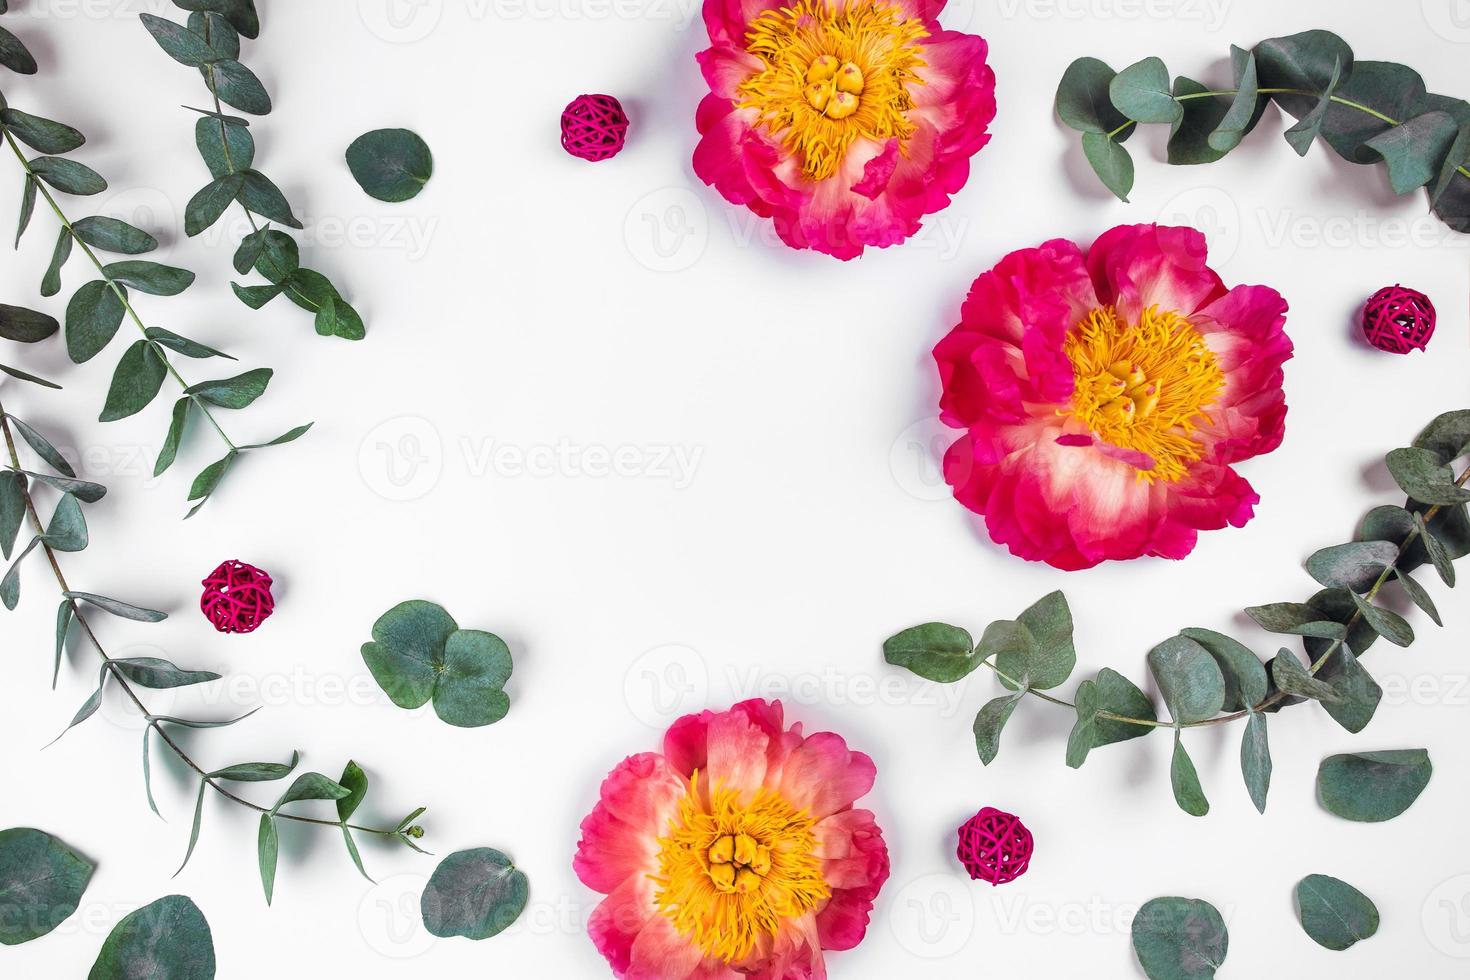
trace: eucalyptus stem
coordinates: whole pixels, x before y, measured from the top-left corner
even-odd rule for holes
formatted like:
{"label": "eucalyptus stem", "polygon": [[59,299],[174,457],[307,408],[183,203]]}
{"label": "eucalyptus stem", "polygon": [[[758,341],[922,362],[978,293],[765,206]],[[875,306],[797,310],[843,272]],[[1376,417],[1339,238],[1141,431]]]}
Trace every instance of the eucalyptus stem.
{"label": "eucalyptus stem", "polygon": [[[1200,721],[1181,723],[1138,718],[1103,710],[1097,711],[1097,717],[1119,723],[1151,728],[1170,728],[1185,729],[1209,727],[1229,723],[1269,709],[1281,703],[1288,695],[1279,690],[1251,708],[1224,714]],[[1407,551],[1422,536],[1417,527],[1411,530],[1399,546],[1398,554],[1393,561],[1385,566],[1373,584],[1364,595],[1365,601],[1371,602],[1396,572]],[[1344,624],[1344,638],[1334,638],[1321,655],[1312,662],[1309,671],[1314,677],[1343,646],[1345,636],[1362,618],[1361,611],[1355,610]],[[1063,707],[1075,708],[1076,704],[1027,687],[1024,693]],[[1005,681],[1017,689],[1023,686],[1020,682],[1007,676],[987,660],[983,663]],[[1433,505],[1424,512],[1423,519],[1426,526],[1443,509],[1442,505]],[[1455,486],[1464,487],[1470,479],[1470,465],[1455,480]]]}
{"label": "eucalyptus stem", "polygon": [[148,336],[146,327],[126,293],[106,269],[91,247],[78,233],[46,185],[34,172],[9,130],[3,129],[4,137],[27,176],[33,182],[61,225],[76,245],[92,263],[103,280],[121,303],[125,311],[156,355],[196,408],[203,414],[219,437],[233,454],[240,449],[214,417],[207,403],[196,395],[188,394],[190,386],[177,369],[164,347]]}
{"label": "eucalyptus stem", "polygon": [[[271,809],[237,795],[212,776],[170,734],[152,713],[107,652],[80,604],[76,600],[67,598],[74,619],[79,625],[89,644],[131,703],[146,720],[147,725],[185,766],[200,776],[203,782],[225,799],[255,812],[266,813]],[[41,543],[41,548],[63,594],[72,592],[55,552],[45,538],[44,526],[27,484],[22,493],[26,514]],[[0,428],[11,467],[18,472],[22,468],[8,415],[0,403]],[[275,816],[300,823],[342,828],[343,823],[299,814],[276,812]],[[387,837],[396,837],[399,830],[366,827],[348,823],[345,827],[364,833]]]}

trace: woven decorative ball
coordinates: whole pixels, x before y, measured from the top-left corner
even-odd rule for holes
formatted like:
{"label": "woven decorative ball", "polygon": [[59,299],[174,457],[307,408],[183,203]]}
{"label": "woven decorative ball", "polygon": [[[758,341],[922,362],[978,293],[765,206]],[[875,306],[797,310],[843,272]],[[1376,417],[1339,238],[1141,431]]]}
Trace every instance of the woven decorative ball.
{"label": "woven decorative ball", "polygon": [[1027,872],[1034,847],[1033,835],[1016,816],[987,806],[959,828],[957,856],[972,879],[986,881],[996,886],[1012,881]]}
{"label": "woven decorative ball", "polygon": [[220,633],[247,633],[253,631],[273,613],[274,605],[271,589],[273,582],[271,576],[260,569],[237,560],[230,560],[219,565],[202,583],[204,589],[201,599],[201,610]]}
{"label": "woven decorative ball", "polygon": [[1377,349],[1390,353],[1405,354],[1413,350],[1424,350],[1433,335],[1436,323],[1436,311],[1429,297],[1423,293],[1396,284],[1379,290],[1367,301],[1363,312],[1362,327],[1365,338]]}
{"label": "woven decorative ball", "polygon": [[582,94],[567,105],[561,116],[561,142],[564,149],[572,155],[593,162],[604,160],[616,155],[623,147],[629,124],[628,118],[617,98],[603,94]]}

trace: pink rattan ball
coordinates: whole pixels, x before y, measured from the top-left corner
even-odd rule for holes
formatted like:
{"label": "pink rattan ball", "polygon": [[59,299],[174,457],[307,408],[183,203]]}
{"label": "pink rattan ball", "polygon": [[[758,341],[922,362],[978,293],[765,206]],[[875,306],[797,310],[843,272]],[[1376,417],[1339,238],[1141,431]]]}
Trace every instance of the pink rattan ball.
{"label": "pink rattan ball", "polygon": [[616,155],[623,147],[629,123],[627,116],[618,100],[612,96],[601,94],[582,94],[567,105],[561,116],[561,140],[563,148],[572,155],[593,162],[604,160]]}
{"label": "pink rattan ball", "polygon": [[1365,338],[1377,349],[1390,353],[1405,354],[1412,350],[1423,350],[1434,334],[1436,322],[1436,311],[1429,297],[1422,293],[1396,284],[1379,290],[1368,300],[1363,312],[1362,327]]}
{"label": "pink rattan ball", "polygon": [[201,599],[201,610],[220,633],[247,633],[253,631],[271,615],[274,609],[274,601],[271,593],[272,579],[266,572],[237,560],[230,560],[219,565],[202,583],[204,590]]}
{"label": "pink rattan ball", "polygon": [[1016,816],[987,806],[981,810],[958,830],[957,857],[972,879],[986,881],[997,886],[1015,880],[1028,870],[1034,846],[1033,836]]}

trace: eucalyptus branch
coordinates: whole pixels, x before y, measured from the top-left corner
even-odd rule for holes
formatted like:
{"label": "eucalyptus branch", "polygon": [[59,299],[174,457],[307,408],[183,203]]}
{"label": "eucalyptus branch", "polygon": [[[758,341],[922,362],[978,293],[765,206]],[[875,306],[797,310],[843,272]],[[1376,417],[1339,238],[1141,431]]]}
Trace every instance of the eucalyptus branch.
{"label": "eucalyptus branch", "polygon": [[233,204],[241,209],[251,230],[237,249],[233,265],[241,275],[254,270],[267,280],[263,286],[231,285],[239,300],[256,310],[282,295],[313,315],[317,334],[359,340],[366,334],[362,319],[326,276],[300,265],[299,246],[291,236],[270,226],[269,221],[294,229],[303,228],[282,191],[253,166],[255,147],[247,119],[225,113],[225,105],[252,115],[267,115],[272,109],[270,97],[257,77],[239,59],[242,37],[257,38],[260,26],[253,0],[235,0],[213,4],[175,1],[175,5],[191,11],[186,25],[149,14],[139,15],[146,28],[169,57],[202,73],[213,107],[202,111],[195,127],[196,145],[213,179],[190,200],[185,213],[185,233],[195,237],[214,225]]}
{"label": "eucalyptus branch", "polygon": [[1134,184],[1134,161],[1122,144],[1141,123],[1169,123],[1168,163],[1186,165],[1216,162],[1235,148],[1256,126],[1271,101],[1298,121],[1283,134],[1294,150],[1304,157],[1319,136],[1342,158],[1355,163],[1385,163],[1391,188],[1400,195],[1426,187],[1433,211],[1455,231],[1470,232],[1470,102],[1427,92],[1422,78],[1411,68],[1381,61],[1355,67],[1353,50],[1337,35],[1318,30],[1265,41],[1249,51],[1232,47],[1233,88],[1210,88],[1182,75],[1172,81],[1164,61],[1151,56],[1117,73],[1095,57],[1078,59],[1066,70],[1057,91],[1056,110],[1063,123],[1080,133],[1085,156],[1102,182],[1125,203]]}
{"label": "eucalyptus branch", "polygon": [[[9,462],[0,482],[0,514],[13,515],[0,524],[0,545],[8,558],[23,515],[34,531],[33,541],[15,562],[0,588],[7,607],[14,609],[19,597],[19,567],[26,554],[40,548],[63,595],[57,618],[56,673],[73,623],[101,663],[97,688],[74,717],[67,731],[87,720],[99,708],[106,684],[111,681],[145,721],[143,749],[145,790],[150,808],[159,813],[151,791],[150,739],[156,735],[180,763],[200,778],[190,840],[181,870],[192,855],[199,836],[206,789],[232,803],[261,814],[260,867],[269,903],[274,888],[276,820],[341,829],[354,865],[368,877],[351,833],[356,832],[399,841],[418,850],[413,841],[424,835],[416,820],[424,811],[421,807],[391,828],[354,823],[350,820],[368,790],[367,775],[351,761],[339,781],[314,772],[300,775],[273,806],[260,805],[229,788],[227,782],[262,782],[283,779],[295,770],[300,754],[294,754],[290,763],[243,763],[215,770],[205,769],[175,737],[168,726],[199,729],[225,727],[250,717],[254,712],[223,722],[192,721],[153,713],[136,688],[171,688],[219,680],[219,675],[204,671],[186,671],[158,658],[114,658],[108,654],[86,610],[91,607],[132,621],[157,622],[166,617],[162,613],[96,595],[74,591],[63,572],[57,552],[83,550],[89,539],[80,503],[100,499],[106,489],[77,480],[61,456],[37,430],[8,414],[0,403],[0,428]],[[56,478],[23,470],[12,425],[45,462],[61,468]],[[32,481],[49,484],[62,491],[61,501],[49,524],[43,523],[32,492]],[[337,821],[282,810],[286,805],[306,800],[334,800],[337,805]]]}
{"label": "eucalyptus branch", "polygon": [[1151,700],[1134,684],[1110,668],[1081,683],[1072,701],[1047,693],[1067,681],[1076,664],[1071,613],[1061,592],[1046,596],[1014,620],[992,622],[977,644],[962,628],[933,622],[898,633],[884,644],[885,660],[939,683],[957,682],[983,664],[1011,692],[984,705],[973,724],[977,750],[986,765],[997,756],[1001,733],[1017,703],[1027,696],[1075,711],[1078,719],[1067,744],[1067,765],[1079,768],[1092,749],[1167,728],[1176,733],[1172,778],[1177,802],[1187,812],[1202,816],[1209,807],[1181,739],[1183,731],[1246,720],[1241,764],[1253,801],[1263,811],[1271,775],[1265,716],[1302,701],[1317,701],[1347,731],[1360,732],[1373,717],[1383,692],[1357,660],[1379,637],[1406,647],[1416,638],[1408,620],[1375,602],[1390,581],[1397,581],[1411,601],[1439,626],[1442,619],[1429,594],[1410,573],[1431,564],[1446,586],[1455,585],[1454,561],[1470,553],[1470,465],[1456,476],[1449,464],[1470,454],[1470,409],[1439,416],[1410,446],[1387,454],[1388,470],[1409,497],[1407,506],[1380,506],[1368,514],[1355,541],[1317,551],[1305,565],[1323,589],[1305,603],[1284,602],[1251,607],[1245,611],[1267,632],[1301,636],[1309,659],[1306,665],[1287,648],[1265,663],[1240,641],[1211,630],[1190,627],[1153,648],[1148,663],[1171,719],[1161,721]]}
{"label": "eucalyptus branch", "polygon": [[[232,439],[216,416],[216,409],[238,410],[249,406],[265,392],[274,372],[264,367],[234,377],[191,384],[178,368],[174,356],[201,359],[234,357],[163,328],[147,327],[130,297],[129,288],[157,296],[177,295],[193,285],[195,276],[187,270],[133,258],[104,264],[98,251],[134,256],[153,251],[159,244],[151,234],[115,218],[92,216],[73,220],[61,206],[52,190],[85,197],[105,191],[108,183],[92,169],[63,155],[83,146],[86,137],[73,127],[9,107],[0,97],[0,133],[23,173],[23,196],[16,238],[17,246],[30,225],[38,200],[44,200],[61,227],[41,288],[43,297],[60,293],[62,270],[76,249],[86,256],[98,277],[79,288],[68,302],[64,335],[69,356],[76,364],[88,361],[109,346],[127,319],[142,335],[126,351],[116,367],[100,420],[116,421],[142,412],[159,394],[167,377],[182,389],[153,472],[159,477],[174,464],[191,414],[202,416],[225,447],[225,455],[201,471],[190,486],[189,500],[196,503],[187,516],[198,513],[242,454],[294,441],[309,430],[310,424],[298,427],[268,442],[242,445]],[[44,155],[28,159],[21,143]]]}

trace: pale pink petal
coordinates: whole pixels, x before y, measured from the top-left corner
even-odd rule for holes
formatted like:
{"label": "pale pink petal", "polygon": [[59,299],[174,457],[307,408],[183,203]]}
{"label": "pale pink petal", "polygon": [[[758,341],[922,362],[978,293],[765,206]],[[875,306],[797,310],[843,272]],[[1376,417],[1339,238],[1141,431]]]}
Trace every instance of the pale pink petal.
{"label": "pale pink petal", "polygon": [[782,776],[780,795],[794,806],[805,811],[818,820],[847,807],[871,790],[876,774],[873,760],[863,753],[850,751],[843,737],[829,732],[819,732],[810,736],[788,756]]}

